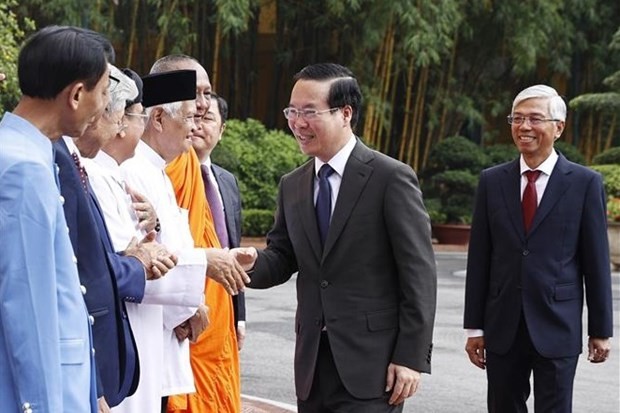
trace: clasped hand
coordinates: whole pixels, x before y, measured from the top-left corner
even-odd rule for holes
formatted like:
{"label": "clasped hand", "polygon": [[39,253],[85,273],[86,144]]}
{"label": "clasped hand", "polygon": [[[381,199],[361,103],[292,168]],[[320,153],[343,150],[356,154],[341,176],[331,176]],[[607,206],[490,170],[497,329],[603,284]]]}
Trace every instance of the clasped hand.
{"label": "clasped hand", "polygon": [[141,261],[146,271],[147,280],[152,280],[160,278],[165,275],[168,271],[176,266],[178,259],[175,255],[171,253],[162,245],[154,241],[156,235],[154,231],[150,231],[140,242],[134,236],[124,252],[124,255],[134,257]]}

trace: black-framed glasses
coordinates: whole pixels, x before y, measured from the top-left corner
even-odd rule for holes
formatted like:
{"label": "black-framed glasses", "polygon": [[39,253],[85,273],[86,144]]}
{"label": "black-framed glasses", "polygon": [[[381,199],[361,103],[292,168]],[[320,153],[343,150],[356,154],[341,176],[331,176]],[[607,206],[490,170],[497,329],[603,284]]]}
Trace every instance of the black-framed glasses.
{"label": "black-framed glasses", "polygon": [[512,125],[516,125],[518,126],[522,124],[527,121],[530,126],[538,126],[545,122],[551,122],[560,121],[560,119],[546,118],[539,116],[526,116],[516,115],[518,116],[508,115],[507,120],[508,124]]}
{"label": "black-framed glasses", "polygon": [[323,110],[309,109],[305,109],[301,110],[291,107],[286,107],[283,111],[285,118],[289,120],[293,120],[301,116],[305,120],[309,120],[313,119],[322,114],[327,113],[332,113],[342,108],[336,107]]}

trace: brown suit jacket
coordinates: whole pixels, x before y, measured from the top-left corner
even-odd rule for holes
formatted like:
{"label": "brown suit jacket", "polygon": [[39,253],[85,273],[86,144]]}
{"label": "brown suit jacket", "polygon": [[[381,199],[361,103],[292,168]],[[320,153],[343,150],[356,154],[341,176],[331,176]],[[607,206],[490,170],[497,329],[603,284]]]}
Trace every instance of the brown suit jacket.
{"label": "brown suit jacket", "polygon": [[322,251],[316,220],[313,195],[315,174],[312,160],[283,177],[280,183],[275,223],[267,238],[267,248],[260,252],[249,287],[265,288],[284,283],[297,271],[297,294],[295,370],[296,391],[299,399],[306,400],[312,384],[323,320],[326,327],[336,366],[347,390],[357,398],[378,398],[385,392],[387,365],[391,362],[423,372],[430,372],[433,327],[436,304],[436,272],[430,232],[430,221],[424,207],[417,179],[412,169],[404,164],[368,148],[358,141],[346,165],[325,246]]}

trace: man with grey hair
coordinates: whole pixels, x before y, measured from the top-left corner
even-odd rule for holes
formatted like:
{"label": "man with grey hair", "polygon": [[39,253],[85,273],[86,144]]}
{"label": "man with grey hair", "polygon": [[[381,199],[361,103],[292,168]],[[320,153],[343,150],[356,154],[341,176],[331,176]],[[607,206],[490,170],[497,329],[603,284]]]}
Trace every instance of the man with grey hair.
{"label": "man with grey hair", "polygon": [[609,251],[606,227],[606,199],[601,176],[590,169],[571,162],[553,148],[565,128],[566,104],[554,89],[545,85],[535,85],[524,90],[516,96],[508,119],[514,142],[520,153],[519,159],[484,170],[480,177],[469,245],[465,299],[464,324],[468,334],[466,349],[471,362],[488,373],[488,412],[527,412],[526,402],[530,393],[530,375],[534,376],[535,412],[571,412],[573,383],[579,354],[582,348],[582,316],[584,292],[588,309],[588,360],[593,363],[605,362],[609,354],[613,323]]}

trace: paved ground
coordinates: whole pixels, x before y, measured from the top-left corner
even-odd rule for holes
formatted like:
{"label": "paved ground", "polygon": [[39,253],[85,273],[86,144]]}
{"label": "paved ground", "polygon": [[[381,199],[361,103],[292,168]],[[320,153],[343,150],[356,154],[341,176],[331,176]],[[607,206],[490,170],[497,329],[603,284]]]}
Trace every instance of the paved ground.
{"label": "paved ground", "polygon": [[[461,327],[464,279],[466,260],[463,247],[447,246],[437,246],[438,278],[438,308],[434,336],[433,375],[424,375],[420,392],[406,403],[404,412],[475,413],[486,411],[485,404],[486,379],[484,373],[470,364],[463,350],[465,338]],[[242,381],[242,392],[248,396],[243,398],[243,413],[281,413],[294,411],[295,400],[293,380],[293,366],[294,337],[293,324],[295,308],[295,283],[293,279],[283,285],[267,290],[247,290],[246,295],[248,314],[248,335],[245,348],[241,353]],[[620,413],[620,353],[618,340],[614,338],[612,355],[609,361],[601,365],[589,364],[583,355],[578,366],[575,383],[574,412]],[[620,273],[615,272],[613,278],[614,309],[617,316],[620,305]],[[619,317],[615,317],[615,332],[619,331]],[[280,402],[277,408],[271,406],[269,400]]]}

